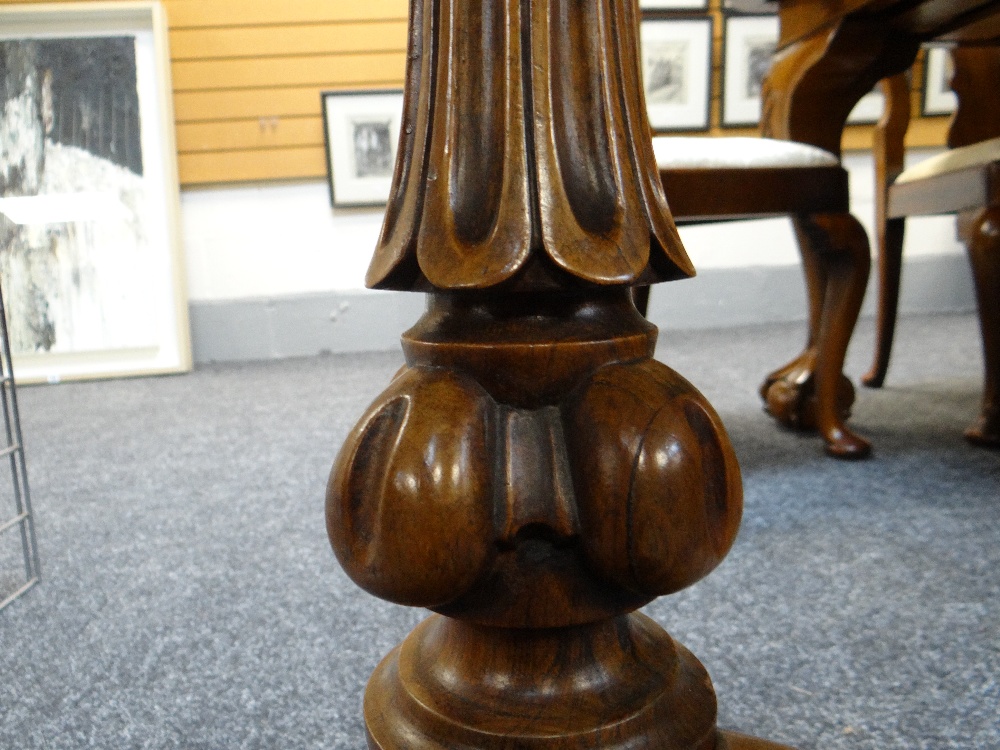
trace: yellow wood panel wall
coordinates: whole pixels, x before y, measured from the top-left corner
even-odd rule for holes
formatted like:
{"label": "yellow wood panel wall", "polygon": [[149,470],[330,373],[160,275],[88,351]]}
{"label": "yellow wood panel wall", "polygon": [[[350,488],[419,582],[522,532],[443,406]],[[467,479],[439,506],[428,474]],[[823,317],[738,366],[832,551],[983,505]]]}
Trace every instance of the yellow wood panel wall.
{"label": "yellow wood panel wall", "polygon": [[209,183],[321,177],[327,174],[319,92],[334,89],[390,88],[402,86],[405,63],[407,0],[164,0],[170,31],[174,100],[181,181],[185,186]]}
{"label": "yellow wood panel wall", "polygon": [[[405,64],[407,0],[163,0],[169,23],[180,176],[183,185],[325,177],[326,170],[319,92],[331,89],[394,88],[402,85]],[[714,27],[712,126],[706,135],[754,134],[756,129],[719,128],[723,26],[719,0],[711,1]],[[915,118],[908,137],[909,145],[942,145],[948,118]],[[845,135],[845,148],[869,148],[871,143],[871,127],[852,126]],[[919,114],[919,74],[914,77],[914,115]]]}
{"label": "yellow wood panel wall", "polygon": [[[335,89],[392,88],[402,86],[405,61],[408,0],[162,0],[168,18],[180,178],[183,185],[323,177],[326,171],[320,100],[320,91]],[[0,0],[4,4],[45,0]]]}

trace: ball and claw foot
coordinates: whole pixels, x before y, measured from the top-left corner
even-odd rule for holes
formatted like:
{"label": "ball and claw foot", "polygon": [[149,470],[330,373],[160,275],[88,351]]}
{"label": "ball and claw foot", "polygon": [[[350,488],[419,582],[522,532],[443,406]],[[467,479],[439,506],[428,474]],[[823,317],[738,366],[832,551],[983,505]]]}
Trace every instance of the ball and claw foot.
{"label": "ball and claw foot", "polygon": [[807,431],[816,430],[824,440],[826,453],[835,458],[851,460],[867,458],[871,453],[871,443],[845,426],[855,395],[853,386],[846,376],[841,375],[838,383],[835,405],[824,414],[817,401],[815,385],[815,354],[807,351],[784,367],[768,375],[760,389],[765,411],[781,424],[791,429]]}

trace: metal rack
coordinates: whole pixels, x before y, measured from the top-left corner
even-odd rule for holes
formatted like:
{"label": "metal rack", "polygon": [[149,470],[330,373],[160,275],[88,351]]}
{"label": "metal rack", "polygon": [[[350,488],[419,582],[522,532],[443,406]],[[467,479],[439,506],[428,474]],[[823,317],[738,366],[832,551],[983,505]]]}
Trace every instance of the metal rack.
{"label": "metal rack", "polygon": [[5,505],[0,507],[0,537],[19,531],[23,555],[24,575],[22,580],[16,571],[11,578],[14,583],[9,585],[6,571],[0,570],[0,581],[5,582],[0,589],[0,610],[34,586],[40,580],[40,564],[30,502],[30,497],[13,373],[3,295],[0,289],[0,399],[2,403],[6,441],[6,447],[0,447],[0,457],[7,457],[10,465],[14,516],[7,518],[3,517],[11,510]]}

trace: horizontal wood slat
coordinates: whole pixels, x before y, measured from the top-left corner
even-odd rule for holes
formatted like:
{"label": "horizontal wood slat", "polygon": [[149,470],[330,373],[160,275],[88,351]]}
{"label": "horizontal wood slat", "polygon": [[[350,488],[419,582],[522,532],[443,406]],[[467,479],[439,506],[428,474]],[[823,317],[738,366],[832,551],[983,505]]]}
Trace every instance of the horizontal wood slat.
{"label": "horizontal wood slat", "polygon": [[221,121],[276,116],[292,116],[315,115],[320,112],[320,88],[313,87],[292,87],[276,89],[254,89],[230,91],[186,92],[175,93],[174,100],[175,117],[179,123],[216,120]]}
{"label": "horizontal wood slat", "polygon": [[177,124],[177,145],[180,153],[215,151],[284,148],[292,146],[322,146],[324,141],[322,117],[317,116],[296,118],[264,117],[254,120],[184,124]]}
{"label": "horizontal wood slat", "polygon": [[402,51],[391,53],[330,55],[310,57],[257,58],[242,60],[179,61],[172,64],[174,92],[314,85],[333,88],[354,84],[360,81],[388,83],[401,82],[404,74],[406,54]]}
{"label": "horizontal wood slat", "polygon": [[308,147],[179,154],[180,181],[185,185],[209,184],[223,182],[253,182],[285,179],[322,178],[327,174],[325,151],[322,146]]}
{"label": "horizontal wood slat", "polygon": [[306,55],[384,51],[405,52],[407,40],[407,22],[402,20],[353,24],[321,24],[310,26],[252,27],[174,30],[170,34],[171,57],[174,61],[203,60],[218,58],[272,57],[282,55]]}
{"label": "horizontal wood slat", "polygon": [[238,0],[166,0],[165,4],[171,28],[192,28],[218,26],[242,26],[323,23],[345,23],[375,20],[406,20],[408,13],[408,0]]}

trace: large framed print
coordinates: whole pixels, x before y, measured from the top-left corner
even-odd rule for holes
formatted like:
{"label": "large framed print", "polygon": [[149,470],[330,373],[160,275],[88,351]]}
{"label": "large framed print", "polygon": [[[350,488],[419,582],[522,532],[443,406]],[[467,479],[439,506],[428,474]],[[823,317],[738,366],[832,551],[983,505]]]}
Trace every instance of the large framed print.
{"label": "large framed print", "polygon": [[396,158],[403,105],[402,89],[365,91],[333,91],[321,93],[331,202],[334,207],[349,207],[385,205],[388,201]]}
{"label": "large framed print", "polygon": [[924,82],[922,100],[922,115],[927,116],[948,115],[953,113],[957,106],[957,98],[950,85],[953,72],[952,56],[948,47],[933,46],[926,49],[924,72]]}
{"label": "large framed print", "polygon": [[691,131],[708,130],[711,82],[711,56],[712,22],[710,18],[660,18],[643,20],[641,24],[641,64],[648,118],[653,131]]}
{"label": "large framed print", "polygon": [[723,67],[721,125],[731,127],[757,126],[761,117],[761,90],[763,81],[769,69],[778,38],[778,18],[774,15],[758,15],[754,16],[727,16],[724,22]]}
{"label": "large framed print", "polygon": [[642,11],[656,11],[663,10],[667,11],[690,10],[708,10],[708,0],[639,0],[639,6]]}
{"label": "large framed print", "polygon": [[158,2],[81,3],[0,5],[0,194],[0,280],[5,298],[15,378],[24,382],[175,372],[191,369],[191,353],[179,228],[179,195],[165,16]]}
{"label": "large framed print", "polygon": [[[725,127],[745,127],[758,125],[761,117],[762,85],[767,74],[777,43],[779,31],[779,21],[777,15],[733,15],[725,17],[724,26],[721,124]],[[851,124],[874,123],[881,116],[884,105],[882,94],[876,89],[862,97],[850,113],[847,122]]]}

